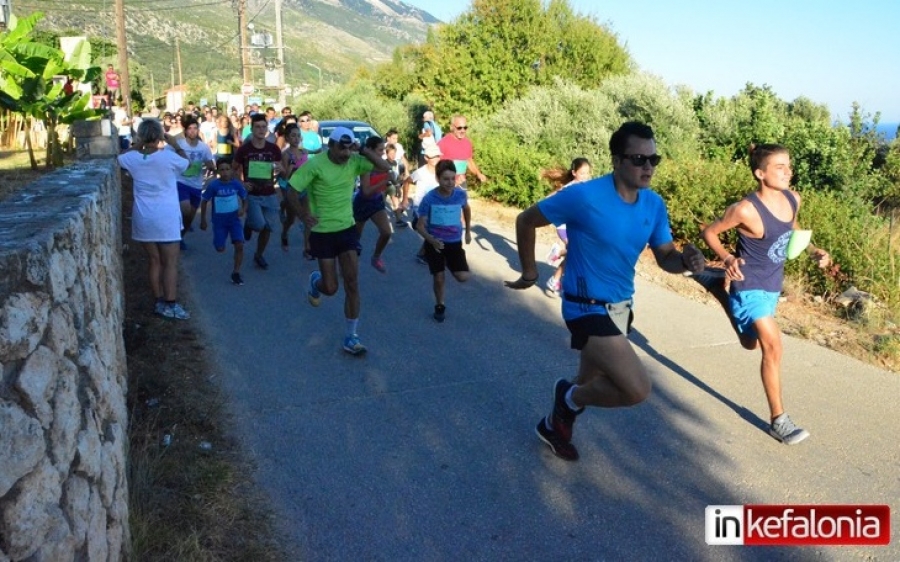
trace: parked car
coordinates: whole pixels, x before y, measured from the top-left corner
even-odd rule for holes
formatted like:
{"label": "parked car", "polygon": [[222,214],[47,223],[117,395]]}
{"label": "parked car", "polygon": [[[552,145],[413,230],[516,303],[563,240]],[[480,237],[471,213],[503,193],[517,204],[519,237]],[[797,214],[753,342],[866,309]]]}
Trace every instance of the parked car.
{"label": "parked car", "polygon": [[338,127],[344,127],[349,129],[353,132],[362,147],[368,138],[374,136],[381,136],[370,124],[358,121],[329,120],[319,122],[319,128],[318,132],[322,139],[323,149],[327,146],[329,136],[334,129]]}

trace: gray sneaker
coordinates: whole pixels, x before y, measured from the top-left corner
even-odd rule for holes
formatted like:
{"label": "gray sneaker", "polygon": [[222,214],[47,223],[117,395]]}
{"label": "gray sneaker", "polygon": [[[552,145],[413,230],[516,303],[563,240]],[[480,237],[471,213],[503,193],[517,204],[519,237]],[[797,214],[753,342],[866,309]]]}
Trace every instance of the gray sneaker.
{"label": "gray sneaker", "polygon": [[792,445],[797,444],[808,438],[810,434],[807,430],[797,427],[785,412],[773,421],[769,429],[769,434],[776,439],[787,445]]}
{"label": "gray sneaker", "polygon": [[172,304],[166,304],[161,315],[167,318],[173,319],[184,320],[190,319],[190,315],[179,303]]}

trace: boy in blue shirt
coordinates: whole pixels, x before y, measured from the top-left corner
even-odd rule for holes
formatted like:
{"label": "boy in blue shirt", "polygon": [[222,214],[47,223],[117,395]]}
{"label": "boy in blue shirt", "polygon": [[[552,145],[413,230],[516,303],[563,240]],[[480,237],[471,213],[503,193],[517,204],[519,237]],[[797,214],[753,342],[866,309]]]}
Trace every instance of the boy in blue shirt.
{"label": "boy in blue shirt", "polygon": [[465,225],[465,244],[471,243],[471,211],[467,198],[467,192],[456,185],[456,165],[450,160],[440,160],[435,169],[439,185],[425,195],[418,209],[419,218],[416,227],[419,233],[425,240],[425,259],[433,276],[433,289],[436,302],[433,317],[438,322],[443,322],[445,318],[444,289],[444,268],[449,269],[454,278],[459,282],[467,281],[470,275],[465,253],[462,246],[463,220]]}
{"label": "boy in blue shirt", "polygon": [[202,195],[200,229],[207,230],[207,210],[209,202],[212,201],[212,221],[214,238],[213,242],[217,252],[225,252],[225,243],[230,235],[234,248],[234,264],[231,279],[234,285],[244,285],[240,272],[243,258],[244,239],[241,218],[245,214],[248,193],[242,183],[234,178],[231,164],[224,160],[219,160],[217,164],[218,178],[208,184]]}

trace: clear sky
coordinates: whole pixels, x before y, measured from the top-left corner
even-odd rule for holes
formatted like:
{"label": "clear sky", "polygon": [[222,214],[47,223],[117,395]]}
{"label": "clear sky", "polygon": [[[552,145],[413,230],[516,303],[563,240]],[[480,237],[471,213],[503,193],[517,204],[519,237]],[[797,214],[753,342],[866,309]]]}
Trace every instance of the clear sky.
{"label": "clear sky", "polygon": [[[568,0],[575,12],[592,16],[615,32],[641,69],[659,76],[670,85],[683,84],[698,92],[714,91],[715,95],[729,97],[740,91],[747,82],[769,85],[780,98],[789,101],[802,95],[828,106],[835,118],[846,122],[853,101],[857,101],[870,115],[880,110],[882,123],[900,123],[900,0],[753,0],[746,2],[728,2],[720,0],[650,0],[643,2],[588,0]],[[464,0],[403,0],[408,4],[421,8],[444,21],[450,21],[471,7],[471,3]]]}

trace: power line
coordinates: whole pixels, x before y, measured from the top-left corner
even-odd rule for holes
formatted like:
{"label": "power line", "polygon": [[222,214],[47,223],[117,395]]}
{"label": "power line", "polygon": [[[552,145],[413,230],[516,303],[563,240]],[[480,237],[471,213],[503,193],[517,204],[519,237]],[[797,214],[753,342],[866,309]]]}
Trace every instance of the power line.
{"label": "power line", "polygon": [[[88,9],[70,8],[58,8],[45,5],[40,5],[29,2],[21,3],[21,2],[16,5],[31,11],[42,11],[50,15],[61,12],[91,14],[99,12],[110,12],[114,9],[103,4],[102,7]],[[187,10],[200,7],[209,6],[216,6],[226,4],[230,4],[230,0],[218,0],[218,1],[189,5],[177,4],[161,5],[149,8],[129,8],[126,13],[155,11],[164,10]],[[98,2],[97,6],[102,6]],[[33,2],[38,0],[31,0]]]}

